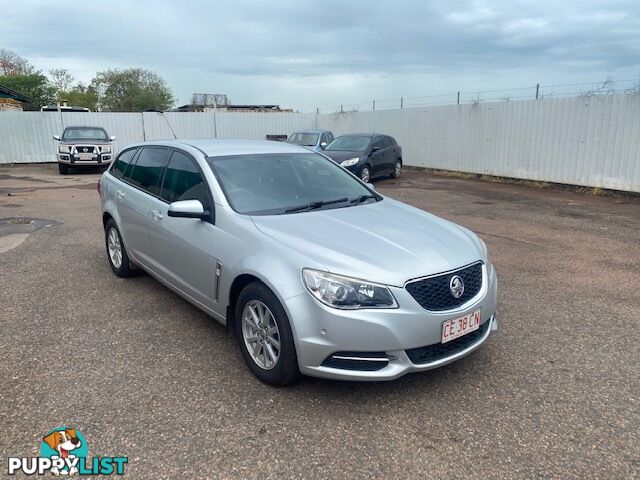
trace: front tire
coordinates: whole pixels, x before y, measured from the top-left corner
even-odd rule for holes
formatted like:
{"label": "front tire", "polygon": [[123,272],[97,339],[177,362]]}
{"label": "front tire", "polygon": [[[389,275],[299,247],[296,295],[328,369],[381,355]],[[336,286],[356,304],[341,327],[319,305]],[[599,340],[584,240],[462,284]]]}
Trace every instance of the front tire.
{"label": "front tire", "polygon": [[65,164],[61,163],[58,163],[59,170],[59,174],[63,175],[67,175],[69,171],[69,166]]}
{"label": "front tire", "polygon": [[368,183],[370,182],[371,176],[371,171],[369,166],[368,165],[364,165],[361,170],[360,173],[360,178],[363,182]]}
{"label": "front tire", "polygon": [[235,308],[234,326],[237,340],[245,362],[254,375],[261,381],[271,385],[280,386],[288,385],[296,381],[300,377],[292,331],[285,311],[277,298],[270,289],[260,282],[253,282],[246,286],[240,293]]}
{"label": "front tire", "polygon": [[106,224],[105,229],[105,242],[109,264],[112,270],[116,276],[125,278],[133,275],[133,270],[121,236],[114,219],[109,219]]}
{"label": "front tire", "polygon": [[391,175],[391,178],[397,178],[401,175],[402,169],[402,162],[399,158],[394,165],[394,169]]}

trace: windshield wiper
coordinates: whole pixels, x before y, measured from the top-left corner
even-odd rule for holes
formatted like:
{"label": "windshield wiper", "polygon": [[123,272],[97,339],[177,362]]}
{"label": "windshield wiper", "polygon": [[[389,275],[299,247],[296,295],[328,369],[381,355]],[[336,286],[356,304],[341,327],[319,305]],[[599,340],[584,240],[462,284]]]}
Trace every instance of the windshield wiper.
{"label": "windshield wiper", "polygon": [[352,203],[357,204],[365,202],[367,200],[372,199],[376,199],[377,201],[377,196],[376,196],[372,194],[366,194],[352,199],[351,198],[350,203]]}
{"label": "windshield wiper", "polygon": [[289,208],[283,211],[285,213],[289,213],[301,211],[307,211],[317,209],[323,206],[333,204],[345,202],[349,200],[347,197],[326,201],[319,201],[311,202],[307,204]]}

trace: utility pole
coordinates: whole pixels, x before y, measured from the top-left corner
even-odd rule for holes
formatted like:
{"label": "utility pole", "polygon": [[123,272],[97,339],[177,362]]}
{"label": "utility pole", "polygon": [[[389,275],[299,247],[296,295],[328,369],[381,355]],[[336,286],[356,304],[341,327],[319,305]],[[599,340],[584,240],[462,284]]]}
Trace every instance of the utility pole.
{"label": "utility pole", "polygon": [[460,103],[460,91],[458,91],[457,94],[457,105],[461,104]]}
{"label": "utility pole", "polygon": [[400,108],[403,109],[403,97],[401,97],[400,100]]}
{"label": "utility pole", "polygon": [[539,89],[540,85],[538,82],[536,85],[536,90],[535,99],[538,100],[539,98]]}
{"label": "utility pole", "polygon": [[372,109],[374,112],[375,110],[375,100],[373,100]]}

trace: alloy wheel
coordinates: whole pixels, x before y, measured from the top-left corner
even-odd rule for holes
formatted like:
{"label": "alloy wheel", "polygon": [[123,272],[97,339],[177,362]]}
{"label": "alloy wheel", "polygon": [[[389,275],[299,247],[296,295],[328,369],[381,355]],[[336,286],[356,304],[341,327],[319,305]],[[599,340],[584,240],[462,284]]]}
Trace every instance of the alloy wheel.
{"label": "alloy wheel", "polygon": [[116,229],[112,227],[109,230],[107,240],[108,238],[108,252],[110,260],[115,268],[117,269],[121,268],[123,255],[122,254],[122,247],[119,235]]}
{"label": "alloy wheel", "polygon": [[252,300],[245,305],[242,315],[242,332],[243,340],[249,354],[254,362],[261,368],[265,370],[270,370],[274,368],[278,362],[281,350],[280,335],[279,328],[271,311],[261,300]]}

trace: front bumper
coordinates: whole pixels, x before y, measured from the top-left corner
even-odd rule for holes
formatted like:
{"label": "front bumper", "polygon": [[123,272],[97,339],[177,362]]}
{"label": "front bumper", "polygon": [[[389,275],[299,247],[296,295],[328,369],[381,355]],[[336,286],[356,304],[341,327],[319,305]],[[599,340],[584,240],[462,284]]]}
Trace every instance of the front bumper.
{"label": "front bumper", "polygon": [[[335,379],[370,381],[392,380],[409,373],[433,369],[447,364],[466,356],[485,342],[492,332],[497,329],[497,295],[498,279],[494,268],[490,266],[484,270],[484,285],[480,296],[460,308],[439,312],[433,312],[423,309],[405,288],[390,287],[400,307],[394,309],[339,310],[324,306],[307,293],[295,296],[286,301],[285,307],[291,320],[295,338],[300,371],[307,375]],[[425,362],[412,362],[407,350],[416,358],[412,352],[431,346],[437,347],[441,343],[442,324],[447,320],[463,316],[481,309],[481,329],[468,341],[459,343],[459,348],[451,348],[441,356],[431,357]],[[363,357],[368,361],[358,361]]]}
{"label": "front bumper", "polygon": [[88,166],[109,165],[112,161],[112,154],[96,154],[93,159],[89,160],[79,160],[76,155],[68,153],[57,153],[57,159],[59,163],[75,166]]}

